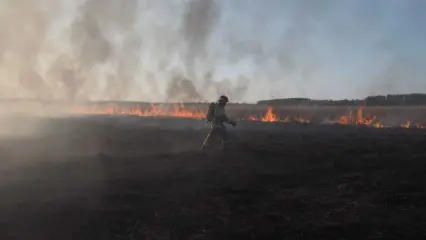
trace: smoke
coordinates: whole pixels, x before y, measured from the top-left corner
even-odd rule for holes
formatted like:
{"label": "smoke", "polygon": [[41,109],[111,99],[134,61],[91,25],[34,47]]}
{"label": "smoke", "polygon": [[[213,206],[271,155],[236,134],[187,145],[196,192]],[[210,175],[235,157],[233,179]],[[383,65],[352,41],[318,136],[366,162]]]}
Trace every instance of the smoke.
{"label": "smoke", "polygon": [[201,1],[190,1],[187,8],[185,13],[184,18],[182,29],[182,33],[186,44],[187,52],[186,63],[187,67],[191,69],[197,57],[204,58],[206,57],[206,46],[208,43],[209,37],[213,29],[217,15],[217,7],[214,0],[205,0]]}
{"label": "smoke", "polygon": [[77,100],[81,99],[104,100],[175,101],[212,100],[221,94],[228,94],[232,101],[255,101],[261,99],[287,97],[333,98],[359,98],[375,94],[419,92],[426,91],[426,32],[422,25],[426,20],[426,3],[421,0],[360,1],[270,0],[265,1],[185,0],[160,1],[148,0],[79,0],[73,1],[57,0],[2,0],[0,4],[0,93],[2,97],[15,97]]}

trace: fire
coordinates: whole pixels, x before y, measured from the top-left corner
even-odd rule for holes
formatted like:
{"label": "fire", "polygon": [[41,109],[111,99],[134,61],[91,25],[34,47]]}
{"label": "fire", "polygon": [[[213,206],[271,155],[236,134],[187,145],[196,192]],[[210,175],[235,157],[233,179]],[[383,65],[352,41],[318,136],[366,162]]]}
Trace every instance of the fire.
{"label": "fire", "polygon": [[411,124],[411,121],[407,120],[409,121],[404,122],[406,123],[401,124],[401,128],[410,128]]}
{"label": "fire", "polygon": [[426,126],[424,126],[418,123],[413,124],[411,121],[407,120],[407,121],[399,126],[402,128],[417,128],[426,129]]}
{"label": "fire", "polygon": [[266,114],[263,117],[262,115],[261,121],[266,122],[275,122],[279,121],[279,118],[277,118],[276,114],[273,113],[273,111],[272,107],[269,107],[267,110]]}
{"label": "fire", "polygon": [[309,123],[310,121],[301,117],[287,117],[283,119],[279,118],[274,112],[272,107],[268,107],[268,108],[265,114],[259,118],[255,116],[251,116],[247,119],[253,121],[272,122],[294,122],[305,123]]}
{"label": "fire", "polygon": [[72,112],[76,114],[85,114],[108,115],[131,115],[145,117],[159,116],[164,117],[172,117],[189,118],[202,119],[206,117],[206,113],[201,111],[188,109],[183,105],[179,106],[174,104],[172,109],[162,108],[155,105],[152,103],[148,109],[144,109],[139,106],[132,108],[120,108],[109,106],[103,108],[91,107],[76,107],[72,109]]}
{"label": "fire", "polygon": [[363,111],[363,107],[358,108],[358,109],[356,114],[354,114],[352,110],[350,111],[348,115],[342,116],[341,116],[337,122],[333,121],[329,122],[332,123],[336,123],[346,125],[366,125],[371,126],[377,128],[379,128],[386,127],[378,121],[377,120],[375,116],[370,118],[371,117],[364,117]]}
{"label": "fire", "polygon": [[[191,119],[205,119],[207,112],[194,109],[186,108],[183,104],[179,105],[174,105],[171,107],[163,107],[152,104],[147,108],[145,109],[140,106],[126,108],[122,107],[109,106],[105,107],[76,107],[71,109],[71,112],[75,114],[85,114],[108,115],[131,115],[145,117],[151,117],[155,116],[166,117],[193,118]],[[369,117],[364,114],[364,107],[360,107],[355,112],[351,110],[347,115],[340,116],[337,120],[326,121],[326,124],[334,124],[363,126],[367,126],[377,128],[389,127],[379,121],[376,116]],[[268,107],[265,113],[260,116],[250,116],[241,120],[265,122],[287,122],[310,123],[311,121],[302,117],[288,117],[280,118],[274,111],[273,107]],[[414,123],[408,120],[399,126],[402,128],[419,128],[426,129],[426,127],[418,123]]]}

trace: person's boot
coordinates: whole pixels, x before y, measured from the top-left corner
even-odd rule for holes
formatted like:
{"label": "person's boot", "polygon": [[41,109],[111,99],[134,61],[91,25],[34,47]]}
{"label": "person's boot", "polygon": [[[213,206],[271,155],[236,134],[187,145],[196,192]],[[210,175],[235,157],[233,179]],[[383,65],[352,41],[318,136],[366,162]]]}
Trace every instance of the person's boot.
{"label": "person's boot", "polygon": [[210,145],[206,143],[203,143],[200,150],[203,154],[210,146]]}

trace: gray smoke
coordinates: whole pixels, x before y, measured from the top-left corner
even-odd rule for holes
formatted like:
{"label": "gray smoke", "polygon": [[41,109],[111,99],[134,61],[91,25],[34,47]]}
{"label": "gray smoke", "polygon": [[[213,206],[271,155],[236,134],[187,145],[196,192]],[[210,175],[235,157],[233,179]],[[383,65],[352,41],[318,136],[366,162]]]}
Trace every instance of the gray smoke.
{"label": "gray smoke", "polygon": [[426,32],[422,24],[426,21],[426,3],[421,0],[358,1],[272,0],[259,1],[187,0],[156,1],[152,0],[78,0],[74,1],[56,0],[2,0],[0,5],[0,94],[4,97],[21,97],[76,100],[81,99],[106,100],[177,101],[212,100],[221,94],[229,94],[231,101],[254,101],[261,99],[285,97],[338,98],[364,97],[373,94],[417,92],[426,91]]}
{"label": "gray smoke", "polygon": [[[45,40],[48,24],[51,17],[49,13],[51,9],[40,7],[32,1],[28,0],[6,0],[1,2],[0,23],[0,62],[1,66],[0,73],[2,77],[0,81],[0,93],[4,96],[10,95],[10,97],[24,95],[39,98],[50,92],[47,89],[46,84],[37,71],[37,59],[42,50],[43,44]],[[18,94],[12,90],[19,90]]]}
{"label": "gray smoke", "polygon": [[[101,0],[90,0],[85,2],[76,9],[78,13],[74,20],[70,26],[70,44],[71,52],[70,56],[59,56],[68,58],[71,64],[59,63],[52,65],[51,71],[56,71],[58,74],[51,80],[59,81],[66,91],[66,98],[71,99],[75,99],[79,93],[83,93],[83,97],[87,97],[90,92],[84,92],[84,85],[93,81],[92,77],[95,79],[101,77],[99,73],[91,76],[91,72],[96,72],[96,67],[103,66],[108,66],[110,71],[103,74],[104,88],[104,98],[123,100],[127,95],[129,90],[132,86],[134,73],[138,66],[138,60],[136,52],[139,51],[141,44],[138,34],[134,29],[135,19],[137,12],[137,0],[131,0],[120,2],[111,0],[107,1]],[[114,35],[120,36],[118,40],[114,41]],[[95,89],[101,86],[91,84]]]}
{"label": "gray smoke", "polygon": [[207,53],[206,52],[206,46],[208,43],[209,38],[216,23],[215,23],[218,13],[216,4],[214,0],[196,0],[194,1],[190,1],[187,6],[183,21],[182,32],[184,39],[186,43],[187,50],[186,63],[189,68],[192,67],[196,58],[205,58]]}

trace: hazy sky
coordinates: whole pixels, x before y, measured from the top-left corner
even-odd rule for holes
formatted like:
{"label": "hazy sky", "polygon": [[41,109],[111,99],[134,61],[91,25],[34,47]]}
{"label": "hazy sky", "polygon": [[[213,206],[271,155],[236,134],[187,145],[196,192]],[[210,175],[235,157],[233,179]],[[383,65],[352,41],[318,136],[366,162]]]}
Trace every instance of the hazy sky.
{"label": "hazy sky", "polygon": [[221,1],[223,23],[217,31],[218,36],[231,32],[246,47],[238,53],[238,48],[225,52],[223,57],[234,54],[259,59],[252,64],[244,63],[235,67],[221,67],[227,69],[222,74],[237,74],[242,72],[258,80],[259,84],[253,91],[258,91],[261,98],[267,97],[300,96],[318,98],[330,98],[363,97],[371,94],[409,92],[426,92],[426,86],[426,11],[426,1],[400,0],[387,1],[361,0],[284,1],[280,0],[262,1],[243,0],[239,1]]}
{"label": "hazy sky", "polygon": [[[393,93],[426,92],[426,0],[197,0],[129,0],[125,1],[107,0],[80,0],[76,1],[60,0],[0,0],[0,15],[2,22],[0,26],[3,58],[0,67],[2,94],[13,93],[22,96],[29,96],[35,92],[44,95],[55,95],[64,89],[70,94],[77,94],[81,98],[156,101],[164,101],[167,97],[167,88],[173,76],[180,75],[190,78],[199,94],[206,99],[214,99],[218,94],[227,93],[232,100],[249,101],[270,98],[293,97],[326,98],[362,98],[369,95]],[[17,72],[33,68],[41,78],[32,82],[16,80]],[[66,68],[76,69],[74,75],[61,82],[57,83],[58,74],[54,72]],[[203,78],[207,72],[213,74],[210,81]]]}

